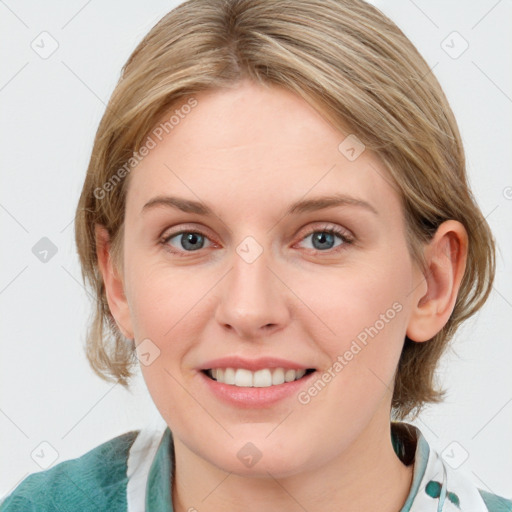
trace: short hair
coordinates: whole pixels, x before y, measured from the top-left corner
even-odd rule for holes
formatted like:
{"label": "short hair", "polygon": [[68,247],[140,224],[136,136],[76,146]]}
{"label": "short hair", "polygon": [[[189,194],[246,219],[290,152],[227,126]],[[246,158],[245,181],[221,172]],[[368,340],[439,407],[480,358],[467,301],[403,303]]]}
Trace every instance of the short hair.
{"label": "short hair", "polygon": [[258,84],[280,86],[300,96],[342,131],[347,129],[376,153],[389,172],[401,200],[409,252],[425,273],[426,269],[421,249],[446,219],[461,221],[468,233],[467,264],[453,311],[445,326],[430,340],[419,344],[406,337],[393,383],[392,412],[399,420],[414,412],[416,417],[424,404],[441,401],[445,392],[434,381],[438,361],[459,325],[481,307],[491,291],[495,270],[495,247],[493,237],[468,185],[464,151],[457,124],[444,92],[427,63],[404,33],[377,8],[361,0],[186,0],[162,18],[147,34],[128,59],[98,127],[87,173],[76,212],[75,235],[84,281],[90,285],[97,302],[87,334],[86,355],[94,371],[104,379],[128,387],[136,361],[133,341],[124,339],[110,312],[96,255],[95,224],[103,225],[111,237],[113,252],[118,262],[123,234],[125,201],[131,162],[158,121],[174,104],[202,91],[227,89],[245,78]]}

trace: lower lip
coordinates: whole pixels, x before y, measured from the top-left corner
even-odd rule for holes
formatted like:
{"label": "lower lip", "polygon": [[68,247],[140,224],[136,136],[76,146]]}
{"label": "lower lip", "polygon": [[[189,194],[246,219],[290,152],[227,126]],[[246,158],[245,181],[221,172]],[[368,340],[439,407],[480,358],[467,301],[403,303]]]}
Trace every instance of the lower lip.
{"label": "lower lip", "polygon": [[224,401],[241,408],[262,408],[271,406],[284,399],[293,395],[297,395],[301,388],[305,386],[309,381],[317,372],[315,371],[295,381],[267,387],[242,387],[220,383],[210,378],[202,372],[199,372],[208,389],[216,396]]}

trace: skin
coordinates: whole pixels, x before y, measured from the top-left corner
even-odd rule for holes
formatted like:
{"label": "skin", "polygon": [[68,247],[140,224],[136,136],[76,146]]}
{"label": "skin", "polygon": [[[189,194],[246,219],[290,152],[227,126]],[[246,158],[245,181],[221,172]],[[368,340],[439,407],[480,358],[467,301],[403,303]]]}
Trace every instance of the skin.
{"label": "skin", "polygon": [[[337,148],[350,132],[337,130],[303,99],[286,90],[242,81],[231,89],[197,93],[198,104],[130,173],[127,196],[122,268],[117,268],[109,257],[110,245],[107,232],[97,225],[98,258],[110,308],[123,334],[139,343],[148,337],[161,352],[142,372],[152,398],[173,433],[177,467],[172,489],[175,510],[291,510],[399,511],[411,487],[413,467],[403,465],[393,451],[390,438],[390,408],[394,375],[406,334],[416,342],[425,342],[442,328],[452,312],[465,265],[468,238],[462,225],[454,220],[443,223],[430,244],[424,247],[429,269],[424,275],[414,263],[406,247],[405,224],[399,197],[378,157],[367,149],[354,161],[349,161]],[[308,404],[301,404],[295,395],[265,409],[242,409],[223,403],[207,391],[196,367],[209,359],[231,355],[254,358],[268,355],[300,362],[323,373],[365,328],[371,326],[395,303],[401,304],[401,310]],[[284,215],[287,206],[298,199],[308,199],[336,192],[368,202],[377,213],[356,205],[344,205],[305,213]],[[147,201],[166,194],[207,203],[216,214],[208,217],[163,206],[142,210]],[[247,236],[253,237],[264,252],[253,262],[248,264],[235,250]],[[345,243],[335,235],[326,246],[315,244],[313,234],[327,227],[338,226],[354,243]],[[250,468],[243,466],[236,453],[249,441],[263,454],[259,462]],[[189,250],[179,235],[162,244],[162,239],[183,230],[198,230],[206,236],[194,242],[198,250]],[[182,257],[168,250],[181,251]]]}

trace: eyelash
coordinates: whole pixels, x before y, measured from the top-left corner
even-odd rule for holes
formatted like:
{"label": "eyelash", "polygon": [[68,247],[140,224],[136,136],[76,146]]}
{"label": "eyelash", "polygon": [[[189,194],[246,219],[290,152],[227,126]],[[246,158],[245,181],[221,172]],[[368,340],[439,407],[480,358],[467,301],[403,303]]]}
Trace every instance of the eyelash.
{"label": "eyelash", "polygon": [[[350,245],[354,243],[354,239],[347,234],[343,229],[331,225],[313,229],[306,233],[300,240],[301,242],[310,236],[316,233],[324,233],[336,235],[344,242],[335,248],[323,251],[314,249],[308,249],[309,251],[313,251],[315,255],[324,253],[331,254],[335,254],[345,249],[347,245]],[[168,252],[169,252],[180,257],[187,257],[187,254],[192,254],[201,250],[193,251],[182,251],[176,250],[170,246],[168,242],[173,238],[183,234],[194,234],[202,236],[209,240],[209,237],[204,233],[198,230],[193,229],[183,230],[162,236],[160,242]]]}
{"label": "eyelash", "polygon": [[[310,236],[316,233],[327,233],[331,235],[337,235],[343,243],[334,248],[323,251],[316,249],[308,249],[309,251],[313,251],[315,255],[326,253],[337,253],[345,249],[347,245],[350,245],[354,243],[354,239],[349,236],[344,230],[335,226],[326,226],[313,229],[306,233],[300,240],[301,242]],[[183,229],[174,233],[167,234],[161,237],[160,242],[165,248],[169,252],[180,257],[187,257],[186,254],[192,254],[201,250],[193,251],[177,251],[169,245],[169,240],[179,235],[190,234],[199,235],[209,240],[209,237],[204,233],[195,229]]]}

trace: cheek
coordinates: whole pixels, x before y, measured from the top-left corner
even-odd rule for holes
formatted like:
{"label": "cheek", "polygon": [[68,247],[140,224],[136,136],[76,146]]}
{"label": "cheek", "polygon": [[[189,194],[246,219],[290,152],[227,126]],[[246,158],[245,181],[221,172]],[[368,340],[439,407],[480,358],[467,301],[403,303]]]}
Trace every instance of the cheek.
{"label": "cheek", "polygon": [[155,404],[168,423],[178,416],[185,422],[193,422],[193,415],[199,412],[189,406],[190,398],[180,384],[183,378],[181,365],[191,347],[199,337],[198,332],[201,328],[201,319],[197,316],[200,309],[198,302],[208,289],[208,283],[198,278],[191,278],[189,273],[175,269],[171,270],[159,264],[153,266],[146,264],[133,267],[129,301],[133,323],[134,333],[137,343],[149,343],[151,354],[156,354],[149,364],[145,365],[142,359],[140,367],[145,382]]}
{"label": "cheek", "polygon": [[388,256],[381,254],[381,258],[371,259],[379,264],[369,262],[337,274],[330,274],[330,279],[308,280],[308,286],[304,285],[304,296],[311,297],[310,307],[322,321],[309,324],[316,327],[309,332],[311,337],[327,356],[327,364],[319,376],[329,380],[325,391],[322,383],[318,383],[315,389],[306,390],[302,403],[314,402],[313,408],[319,412],[325,403],[335,403],[340,412],[333,413],[342,424],[345,411],[359,411],[359,416],[362,421],[375,410],[383,397],[388,395],[393,386],[394,373],[400,357],[409,316],[409,307],[407,297],[411,290],[411,265],[406,253],[399,255]]}
{"label": "cheek", "polygon": [[156,342],[166,337],[172,336],[173,331],[190,323],[189,315],[200,298],[208,290],[206,281],[190,276],[190,271],[170,267],[160,262],[153,264],[146,262],[138,261],[134,259],[130,269],[129,277],[130,281],[128,301],[133,319],[136,337],[154,337]]}
{"label": "cheek", "polygon": [[407,296],[411,290],[410,264],[407,259],[391,261],[391,257],[387,262],[381,259],[377,265],[367,263],[357,267],[343,269],[338,272],[330,272],[323,277],[319,276],[303,281],[300,295],[307,298],[307,305],[318,320],[309,324],[315,332],[311,332],[313,340],[321,334],[326,351],[333,356],[339,354],[339,350],[347,349],[353,339],[360,339],[363,343],[366,338],[378,336],[391,340],[396,339],[400,340],[402,332],[405,332],[406,320]]}
{"label": "cheek", "polygon": [[174,377],[181,381],[187,356],[196,346],[202,338],[206,323],[213,315],[209,302],[208,293],[220,279],[207,267],[201,272],[195,272],[188,268],[171,267],[167,264],[160,262],[150,263],[146,260],[145,264],[134,262],[130,276],[130,293],[128,298],[136,343],[151,341],[149,345],[157,355],[153,362],[148,366],[140,365],[144,378],[156,402],[162,391],[166,394],[172,390],[174,396],[180,395],[180,387]]}

